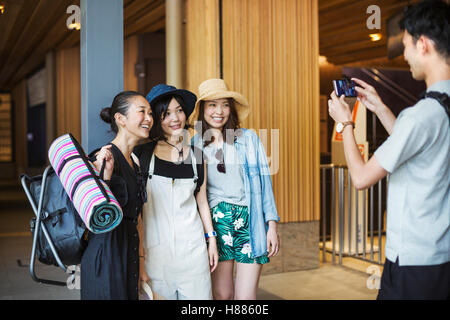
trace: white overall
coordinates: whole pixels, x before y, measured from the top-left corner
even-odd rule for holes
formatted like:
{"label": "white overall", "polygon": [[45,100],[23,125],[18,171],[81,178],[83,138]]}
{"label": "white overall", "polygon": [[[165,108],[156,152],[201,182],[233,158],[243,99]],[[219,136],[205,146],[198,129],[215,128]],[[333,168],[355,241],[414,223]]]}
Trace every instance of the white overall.
{"label": "white overall", "polygon": [[144,249],[146,254],[145,263],[146,271],[150,277],[152,290],[166,299],[173,300],[182,300],[186,299],[197,300],[205,300],[212,299],[211,280],[208,255],[203,226],[197,208],[197,204],[194,195],[197,179],[197,171],[196,160],[191,149],[190,152],[194,174],[194,178],[186,179],[176,179],[154,175],[154,153],[152,157],[149,169],[149,179],[147,183],[147,188],[148,199],[143,208]]}

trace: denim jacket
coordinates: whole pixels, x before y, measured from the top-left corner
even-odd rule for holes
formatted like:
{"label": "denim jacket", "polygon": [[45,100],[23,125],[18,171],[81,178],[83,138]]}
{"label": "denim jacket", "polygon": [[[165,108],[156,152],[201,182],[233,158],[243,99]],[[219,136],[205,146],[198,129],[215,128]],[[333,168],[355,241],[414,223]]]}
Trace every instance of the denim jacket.
{"label": "denim jacket", "polygon": [[[252,253],[252,259],[261,256],[268,252],[266,236],[268,228],[268,221],[272,220],[278,222],[280,219],[278,215],[275,202],[267,157],[263,146],[259,138],[252,130],[244,129],[240,129],[243,133],[235,139],[234,145],[239,156],[244,179],[246,203],[248,203],[249,219],[250,242]],[[203,143],[201,137],[197,134],[192,138],[191,143],[199,149],[203,149]]]}

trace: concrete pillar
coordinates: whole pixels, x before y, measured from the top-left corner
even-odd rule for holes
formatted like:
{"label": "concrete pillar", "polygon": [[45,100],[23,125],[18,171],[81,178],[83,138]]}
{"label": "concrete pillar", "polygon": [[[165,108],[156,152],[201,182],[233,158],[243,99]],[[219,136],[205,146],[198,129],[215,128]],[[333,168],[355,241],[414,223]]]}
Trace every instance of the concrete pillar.
{"label": "concrete pillar", "polygon": [[182,12],[182,0],[166,0],[166,78],[167,84],[172,85],[178,88],[183,87],[182,78],[182,23],[183,19]]}
{"label": "concrete pillar", "polygon": [[124,56],[123,43],[124,39],[123,12],[123,0],[81,0],[81,137],[83,149],[88,153],[112,140],[113,134],[109,131],[111,127],[99,118],[100,109],[110,106],[115,95],[122,91],[124,86],[124,66],[123,62]]}

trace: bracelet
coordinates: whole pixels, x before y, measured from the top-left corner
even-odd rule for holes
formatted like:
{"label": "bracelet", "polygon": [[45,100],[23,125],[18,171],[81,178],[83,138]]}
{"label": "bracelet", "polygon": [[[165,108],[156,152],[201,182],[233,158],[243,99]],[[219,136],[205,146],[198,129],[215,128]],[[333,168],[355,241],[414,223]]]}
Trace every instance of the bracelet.
{"label": "bracelet", "polygon": [[139,256],[139,258],[144,258],[145,260],[145,256]]}
{"label": "bracelet", "polygon": [[207,239],[211,237],[216,237],[217,235],[216,231],[213,230],[213,231],[206,233],[205,234],[205,238]]}

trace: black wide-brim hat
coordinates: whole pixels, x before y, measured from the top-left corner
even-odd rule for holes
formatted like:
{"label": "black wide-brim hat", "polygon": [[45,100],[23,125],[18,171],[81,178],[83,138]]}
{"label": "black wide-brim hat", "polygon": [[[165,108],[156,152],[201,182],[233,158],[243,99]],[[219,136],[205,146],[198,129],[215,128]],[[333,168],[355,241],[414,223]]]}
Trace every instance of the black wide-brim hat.
{"label": "black wide-brim hat", "polygon": [[169,96],[174,95],[180,96],[183,100],[184,104],[183,106],[183,110],[186,115],[187,120],[194,110],[197,98],[195,94],[187,90],[181,89],[177,89],[176,87],[164,84],[159,84],[154,86],[147,95],[146,98],[153,110],[153,107],[154,102],[161,98]]}

